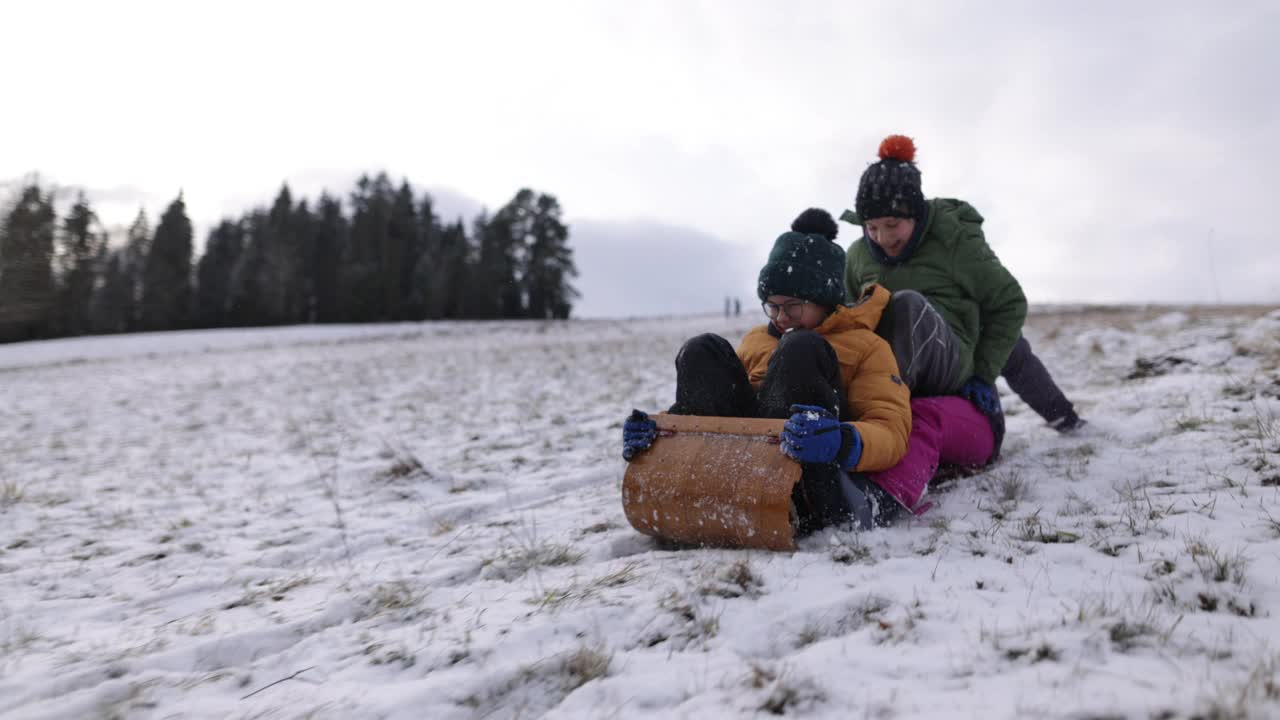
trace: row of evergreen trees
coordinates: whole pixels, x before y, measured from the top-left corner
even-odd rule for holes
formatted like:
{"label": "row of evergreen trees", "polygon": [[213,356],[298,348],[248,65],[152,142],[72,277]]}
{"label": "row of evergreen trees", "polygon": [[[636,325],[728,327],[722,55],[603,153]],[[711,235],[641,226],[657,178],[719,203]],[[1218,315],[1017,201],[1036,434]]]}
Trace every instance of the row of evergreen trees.
{"label": "row of evergreen trees", "polygon": [[416,195],[406,181],[396,187],[385,174],[360,178],[346,203],[326,193],[314,204],[296,199],[285,185],[270,206],[250,210],[237,219],[225,219],[209,231],[203,255],[193,264],[193,231],[181,194],[165,210],[153,232],[145,212],[140,212],[119,247],[112,247],[83,192],[59,221],[53,192],[34,180],[23,186],[0,222],[0,342],[82,334],[281,324],[439,319],[567,318],[578,294],[569,281],[577,275],[560,206],[553,196],[523,189],[495,213],[481,212],[467,228],[461,218],[449,223],[436,214],[429,194]]}

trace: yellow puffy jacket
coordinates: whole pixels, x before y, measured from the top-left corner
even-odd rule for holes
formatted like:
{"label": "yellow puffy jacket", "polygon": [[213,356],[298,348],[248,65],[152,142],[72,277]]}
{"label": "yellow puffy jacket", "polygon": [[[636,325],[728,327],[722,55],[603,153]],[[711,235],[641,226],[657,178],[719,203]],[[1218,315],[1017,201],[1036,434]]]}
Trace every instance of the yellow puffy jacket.
{"label": "yellow puffy jacket", "polygon": [[[890,298],[890,292],[882,286],[872,285],[857,305],[840,306],[815,329],[834,349],[839,361],[845,397],[840,419],[852,422],[862,438],[863,451],[855,471],[868,472],[884,470],[894,466],[905,454],[911,427],[910,391],[900,378],[896,361],[888,344],[873,332]],[[766,324],[749,330],[736,351],[754,388],[759,391],[767,369],[768,362],[779,341],[770,334]]]}

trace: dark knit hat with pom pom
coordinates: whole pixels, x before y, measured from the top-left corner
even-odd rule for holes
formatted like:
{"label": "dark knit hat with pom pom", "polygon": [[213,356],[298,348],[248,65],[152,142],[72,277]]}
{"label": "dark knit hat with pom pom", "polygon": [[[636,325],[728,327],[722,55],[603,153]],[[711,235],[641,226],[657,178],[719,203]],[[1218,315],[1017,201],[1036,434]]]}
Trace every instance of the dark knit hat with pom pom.
{"label": "dark knit hat with pom pom", "polygon": [[[762,301],[773,295],[783,295],[810,301],[824,306],[835,306],[843,303],[845,294],[844,286],[845,252],[834,240],[836,228],[834,220],[824,210],[810,209],[793,223],[793,231],[784,233],[777,238],[767,261],[759,273],[758,284],[758,296]],[[807,216],[806,223],[800,223]]]}
{"label": "dark knit hat with pom pom", "polygon": [[925,200],[921,188],[921,175],[914,163],[916,149],[911,138],[900,135],[891,135],[881,142],[878,154],[881,160],[869,166],[861,177],[855,201],[855,209],[860,220],[865,221],[882,217],[920,218],[925,214]]}
{"label": "dark knit hat with pom pom", "polygon": [[810,208],[803,211],[792,223],[791,230],[796,232],[808,234],[817,234],[834,241],[838,234],[838,226],[833,217],[825,210],[818,208]]}

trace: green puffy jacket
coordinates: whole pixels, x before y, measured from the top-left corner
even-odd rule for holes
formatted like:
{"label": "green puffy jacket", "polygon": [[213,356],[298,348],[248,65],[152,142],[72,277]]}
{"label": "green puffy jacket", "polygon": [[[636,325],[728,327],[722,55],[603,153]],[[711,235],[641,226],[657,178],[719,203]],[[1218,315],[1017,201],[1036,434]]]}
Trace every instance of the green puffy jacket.
{"label": "green puffy jacket", "polygon": [[[957,387],[972,375],[992,384],[1000,374],[1014,345],[1020,336],[1027,309],[1025,296],[1017,280],[1010,274],[987,244],[981,226],[983,218],[972,206],[960,200],[938,198],[927,201],[928,213],[922,237],[911,256],[900,264],[881,264],[868,248],[870,240],[864,236],[850,245],[847,255],[845,278],[847,301],[852,302],[870,283],[878,283],[893,291],[911,289],[923,294],[947,322],[961,344],[961,371],[956,381]],[[862,227],[862,221],[854,212],[846,210],[840,219]]]}

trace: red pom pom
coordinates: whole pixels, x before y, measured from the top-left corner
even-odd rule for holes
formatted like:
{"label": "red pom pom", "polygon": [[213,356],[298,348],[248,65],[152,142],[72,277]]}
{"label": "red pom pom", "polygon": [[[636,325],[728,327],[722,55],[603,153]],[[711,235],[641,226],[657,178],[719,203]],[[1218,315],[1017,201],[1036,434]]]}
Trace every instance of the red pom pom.
{"label": "red pom pom", "polygon": [[879,148],[879,158],[884,159],[893,159],[905,162],[912,162],[915,156],[916,148],[911,138],[903,135],[891,135],[884,139]]}

